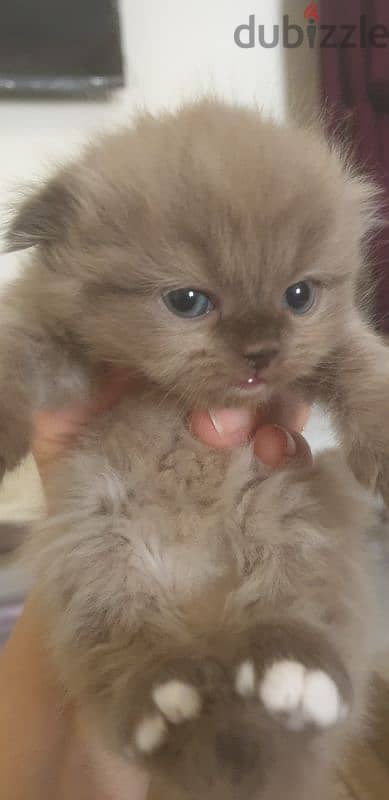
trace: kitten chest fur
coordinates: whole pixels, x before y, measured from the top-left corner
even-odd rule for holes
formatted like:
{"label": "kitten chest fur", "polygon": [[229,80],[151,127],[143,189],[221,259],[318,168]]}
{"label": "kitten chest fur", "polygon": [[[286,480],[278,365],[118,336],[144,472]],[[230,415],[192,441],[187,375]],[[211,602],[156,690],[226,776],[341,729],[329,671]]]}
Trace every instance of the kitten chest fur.
{"label": "kitten chest fur", "polygon": [[205,586],[239,569],[236,550],[237,540],[240,534],[236,510],[247,483],[260,478],[261,469],[249,445],[237,451],[213,451],[193,438],[183,417],[174,409],[155,407],[155,403],[142,398],[125,400],[84,439],[83,445],[59,470],[49,488],[49,517],[52,507],[55,511],[53,522],[71,507],[85,520],[85,515],[107,523],[106,546],[108,551],[120,532],[120,544],[126,543],[132,570],[136,561],[143,568],[146,591],[152,593],[153,574],[159,589],[184,595],[205,590]]}

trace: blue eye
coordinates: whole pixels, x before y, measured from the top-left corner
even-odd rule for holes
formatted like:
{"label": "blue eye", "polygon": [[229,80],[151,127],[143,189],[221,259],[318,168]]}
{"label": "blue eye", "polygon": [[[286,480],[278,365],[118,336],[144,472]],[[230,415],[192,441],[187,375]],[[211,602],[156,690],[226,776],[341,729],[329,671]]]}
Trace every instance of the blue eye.
{"label": "blue eye", "polygon": [[174,314],[183,318],[192,319],[204,316],[214,309],[214,305],[207,295],[199,291],[189,288],[185,288],[172,291],[163,296],[163,300],[168,309]]}
{"label": "blue eye", "polygon": [[283,301],[284,306],[293,313],[297,315],[302,315],[308,312],[312,307],[315,301],[316,295],[316,285],[311,281],[301,281],[289,287],[284,294]]}

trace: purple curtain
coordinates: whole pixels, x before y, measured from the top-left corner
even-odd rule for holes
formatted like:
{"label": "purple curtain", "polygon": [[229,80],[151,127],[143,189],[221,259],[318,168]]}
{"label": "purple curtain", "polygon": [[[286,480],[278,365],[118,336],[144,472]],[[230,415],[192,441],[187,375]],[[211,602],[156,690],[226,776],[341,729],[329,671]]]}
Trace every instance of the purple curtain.
{"label": "purple curtain", "polygon": [[[389,37],[385,37],[384,29],[376,27],[376,44],[372,42],[370,35],[374,26],[385,26],[389,32],[389,0],[320,0],[320,24],[336,26],[331,41],[337,46],[321,48],[323,85],[325,98],[334,109],[334,120],[344,120],[348,125],[355,142],[356,150],[361,163],[374,172],[379,182],[384,186],[389,200]],[[374,268],[378,277],[376,302],[377,320],[382,329],[389,333],[389,229],[379,234]],[[343,46],[347,28],[341,26],[354,26],[355,30],[350,42],[356,46]]]}

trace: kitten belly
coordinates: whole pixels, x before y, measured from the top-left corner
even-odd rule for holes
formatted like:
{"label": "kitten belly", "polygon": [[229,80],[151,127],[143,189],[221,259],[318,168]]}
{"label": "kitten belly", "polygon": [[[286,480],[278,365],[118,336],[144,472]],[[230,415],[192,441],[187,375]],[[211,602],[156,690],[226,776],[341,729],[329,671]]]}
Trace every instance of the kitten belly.
{"label": "kitten belly", "polygon": [[184,419],[178,417],[175,410],[159,409],[152,405],[132,401],[122,408],[111,426],[104,431],[100,444],[111,469],[122,482],[139,511],[149,506],[158,506],[161,514],[175,513],[178,528],[183,528],[180,538],[185,538],[185,516],[196,514],[201,522],[210,515],[224,520],[226,515],[233,512],[237,498],[248,481],[266,476],[264,470],[254,456],[252,446],[248,445],[234,450],[214,450],[204,445],[192,436]]}
{"label": "kitten belly", "polygon": [[52,478],[48,491],[49,518],[32,540],[40,578],[65,598],[73,597],[72,604],[83,607],[83,593],[86,586],[91,605],[100,614],[122,621],[123,625],[138,628],[154,608],[167,607],[173,612],[193,597],[211,597],[213,589],[237,579],[237,544],[241,534],[235,511],[245,486],[259,474],[251,446],[235,451],[212,451],[194,440],[183,423],[155,410],[130,404],[115,412],[112,419],[86,438],[80,451],[73,453]]}

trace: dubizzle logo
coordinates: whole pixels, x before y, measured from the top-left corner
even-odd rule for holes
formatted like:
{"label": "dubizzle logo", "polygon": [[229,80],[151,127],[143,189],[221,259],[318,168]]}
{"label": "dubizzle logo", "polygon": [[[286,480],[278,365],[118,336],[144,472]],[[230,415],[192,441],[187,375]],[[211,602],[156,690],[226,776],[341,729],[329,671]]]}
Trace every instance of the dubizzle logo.
{"label": "dubizzle logo", "polygon": [[249,15],[248,23],[241,24],[234,30],[234,38],[236,45],[243,49],[254,48],[257,44],[264,49],[275,48],[279,46],[289,49],[294,49],[306,44],[310,47],[345,49],[356,48],[364,49],[369,48],[387,48],[389,41],[389,28],[383,24],[376,24],[371,28],[367,15],[363,13],[359,19],[359,24],[321,24],[317,2],[309,2],[304,11],[305,27],[291,20],[290,16],[286,14],[282,16],[282,24],[267,26],[257,23],[255,14]]}
{"label": "dubizzle logo", "polygon": [[318,8],[316,2],[311,2],[306,8],[304,12],[304,19],[307,20],[314,20],[318,25],[320,20],[319,15]]}

